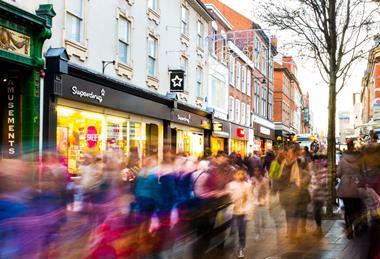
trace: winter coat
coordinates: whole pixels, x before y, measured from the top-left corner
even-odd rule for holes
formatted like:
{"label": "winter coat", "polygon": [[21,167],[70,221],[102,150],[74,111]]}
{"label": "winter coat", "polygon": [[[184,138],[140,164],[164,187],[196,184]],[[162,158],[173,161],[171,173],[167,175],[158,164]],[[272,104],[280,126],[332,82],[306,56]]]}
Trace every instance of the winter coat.
{"label": "winter coat", "polygon": [[328,174],[327,161],[325,160],[315,160],[314,163],[312,170],[312,175],[310,189],[313,201],[318,201],[322,202],[327,200],[328,198]]}
{"label": "winter coat", "polygon": [[338,166],[337,173],[337,177],[339,177],[341,181],[340,182],[337,189],[337,194],[339,198],[357,198],[360,196],[358,188],[363,183],[362,162],[361,155],[358,153],[347,153],[343,155],[343,156]]}

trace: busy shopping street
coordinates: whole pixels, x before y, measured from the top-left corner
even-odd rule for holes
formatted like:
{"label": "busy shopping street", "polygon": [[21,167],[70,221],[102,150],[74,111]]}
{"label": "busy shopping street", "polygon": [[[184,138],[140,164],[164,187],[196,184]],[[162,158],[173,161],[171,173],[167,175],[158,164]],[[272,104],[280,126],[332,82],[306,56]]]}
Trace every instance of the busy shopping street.
{"label": "busy shopping street", "polygon": [[226,259],[237,258],[260,259],[380,259],[380,0],[124,0],[0,0],[0,259],[106,259],[121,258],[144,259]]}

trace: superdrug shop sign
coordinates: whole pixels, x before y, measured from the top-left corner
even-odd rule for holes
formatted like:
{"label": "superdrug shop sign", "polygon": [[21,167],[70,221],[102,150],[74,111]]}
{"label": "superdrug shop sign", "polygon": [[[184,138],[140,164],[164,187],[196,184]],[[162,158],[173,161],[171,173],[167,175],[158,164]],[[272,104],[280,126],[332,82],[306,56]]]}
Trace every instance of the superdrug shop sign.
{"label": "superdrug shop sign", "polygon": [[7,77],[3,77],[1,83],[1,110],[2,126],[1,128],[2,132],[1,137],[2,154],[2,158],[9,158],[11,159],[16,158],[20,151],[19,148],[20,141],[19,106],[19,93],[16,80]]}

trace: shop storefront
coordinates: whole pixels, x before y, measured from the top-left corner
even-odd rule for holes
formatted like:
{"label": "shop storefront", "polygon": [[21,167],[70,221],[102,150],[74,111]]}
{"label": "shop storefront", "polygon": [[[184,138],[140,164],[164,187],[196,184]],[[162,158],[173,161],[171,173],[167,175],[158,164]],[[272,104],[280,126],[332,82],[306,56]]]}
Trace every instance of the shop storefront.
{"label": "shop storefront", "polygon": [[39,146],[40,112],[40,73],[44,66],[44,61],[42,57],[42,47],[45,40],[51,37],[52,18],[56,15],[51,4],[41,5],[36,11],[37,15],[32,14],[4,2],[0,0],[0,32],[1,36],[0,53],[0,116],[1,120],[0,127],[0,159],[5,158],[13,159],[23,155],[33,155],[37,154]]}
{"label": "shop storefront", "polygon": [[179,154],[183,154],[195,157],[202,157],[206,148],[208,147],[208,132],[211,128],[211,120],[205,116],[201,116],[197,114],[190,112],[178,109],[174,109],[171,113],[171,119],[170,123],[171,133],[171,144],[172,150]]}
{"label": "shop storefront", "polygon": [[249,128],[244,127],[236,124],[231,123],[231,127],[230,148],[230,153],[234,152],[241,155],[243,157],[247,155],[247,149],[249,137]]}
{"label": "shop storefront", "polygon": [[132,156],[141,162],[143,157],[154,155],[160,160],[162,156],[164,132],[163,125],[163,120],[170,120],[170,101],[165,99],[151,96],[146,92],[139,92],[139,96],[126,91],[135,90],[121,82],[110,81],[102,76],[94,74],[77,66],[67,66],[67,73],[57,71],[53,72],[54,66],[53,57],[63,60],[67,60],[66,53],[63,49],[57,58],[55,55],[47,57],[48,62],[48,75],[45,82],[45,99],[47,104],[44,116],[45,129],[44,134],[44,145],[46,149],[56,150],[67,163],[70,172],[75,174],[86,152],[94,155],[112,152],[124,158]]}
{"label": "shop storefront", "polygon": [[264,126],[257,123],[254,123],[254,130],[255,138],[254,147],[255,151],[259,151],[264,155],[267,150],[271,150],[274,148],[273,143],[274,145],[275,134],[274,130],[270,128]]}
{"label": "shop storefront", "polygon": [[211,149],[212,155],[217,155],[218,152],[223,152],[228,153],[229,150],[228,141],[230,134],[230,123],[226,121],[222,120],[214,119],[213,122],[213,129],[211,139]]}

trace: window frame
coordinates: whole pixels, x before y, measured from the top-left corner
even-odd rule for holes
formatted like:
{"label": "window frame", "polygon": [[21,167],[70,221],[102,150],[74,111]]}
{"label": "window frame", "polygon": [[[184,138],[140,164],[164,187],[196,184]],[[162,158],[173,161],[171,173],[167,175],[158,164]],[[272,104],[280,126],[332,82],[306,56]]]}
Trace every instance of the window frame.
{"label": "window frame", "polygon": [[229,84],[234,87],[235,85],[235,66],[236,66],[234,57],[231,55],[230,54],[229,63]]}
{"label": "window frame", "polygon": [[[120,15],[118,18],[118,61],[123,64],[128,65],[131,63],[131,56],[130,58],[131,50],[131,43],[130,45],[131,37],[131,32],[132,24],[131,20],[124,16]],[[121,21],[126,22],[127,24],[127,34],[126,41],[120,37],[120,25]],[[125,44],[127,47],[127,58],[126,62],[120,59],[120,44]]]}
{"label": "window frame", "polygon": [[[83,44],[84,42],[84,36],[85,38],[84,32],[85,8],[85,0],[80,0],[81,2],[81,14],[75,13],[73,10],[69,9],[69,5],[67,0],[66,0],[65,13],[65,26],[66,28],[65,39],[72,41],[76,43]],[[67,29],[69,27],[68,24],[68,16],[74,17],[75,18],[79,20],[79,41],[75,39],[74,40],[71,36],[71,34],[69,38],[68,36]]]}
{"label": "window frame", "polygon": [[228,113],[229,115],[229,119],[230,121],[234,121],[235,116],[234,116],[235,114],[234,104],[235,106],[235,100],[233,96],[229,96],[229,109]]}
{"label": "window frame", "polygon": [[[181,24],[180,29],[182,34],[188,36],[189,34],[189,12],[190,12],[188,7],[184,4],[182,4],[181,7]],[[185,17],[182,16],[185,14]]]}
{"label": "window frame", "polygon": [[[148,1],[147,5],[149,9],[154,11],[157,12],[158,12],[159,8],[159,0],[148,0]],[[153,2],[155,3],[155,7],[150,6],[150,3]]]}
{"label": "window frame", "polygon": [[254,93],[254,113],[258,115],[260,114],[260,109],[261,105],[260,98],[260,82],[256,79],[255,78],[254,85],[255,90]]}
{"label": "window frame", "polygon": [[240,118],[241,120],[240,115],[241,117],[240,112],[241,108],[240,105],[240,101],[237,97],[237,99],[235,99],[235,121],[236,123],[240,123]]}
{"label": "window frame", "polygon": [[246,94],[247,88],[247,84],[246,86],[247,81],[245,80],[247,80],[246,76],[247,76],[246,70],[247,70],[246,66],[243,65],[241,69],[241,91]]}
{"label": "window frame", "polygon": [[241,105],[241,116],[240,123],[243,125],[247,124],[246,123],[246,105],[242,100]]}
{"label": "window frame", "polygon": [[241,65],[239,61],[237,61],[235,65],[236,70],[235,73],[235,88],[240,91],[241,89]]}
{"label": "window frame", "polygon": [[251,125],[251,108],[250,104],[247,104],[246,107],[246,126],[250,127]]}
{"label": "window frame", "polygon": [[203,68],[201,66],[197,66],[196,69],[196,84],[197,88],[196,91],[197,97],[202,97],[203,79]]}
{"label": "window frame", "polygon": [[204,24],[201,20],[197,20],[197,47],[203,50],[204,48]]}
{"label": "window frame", "polygon": [[246,94],[249,96],[251,96],[252,86],[252,76],[251,71],[248,67],[247,72],[247,85]]}
{"label": "window frame", "polygon": [[[149,34],[147,40],[147,75],[153,77],[157,77],[158,75],[158,38],[155,36],[151,34]],[[149,41],[152,40],[155,44],[155,56],[152,56],[151,57]],[[149,63],[150,65],[149,60],[154,60],[154,75],[150,74]]]}
{"label": "window frame", "polygon": [[261,92],[262,98],[262,113],[261,113],[263,117],[266,117],[267,115],[267,109],[266,105],[267,101],[267,89],[264,87],[263,87]]}

